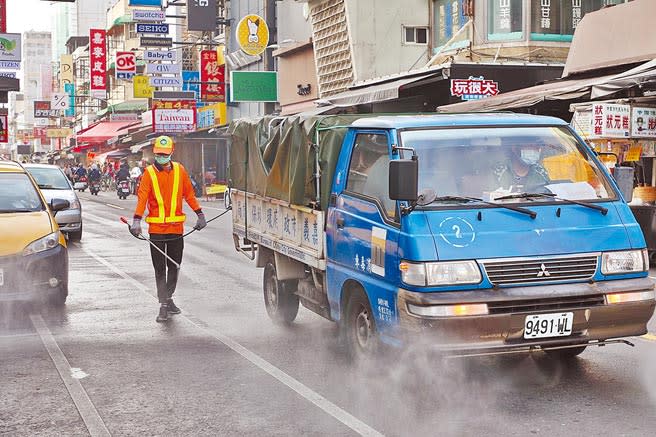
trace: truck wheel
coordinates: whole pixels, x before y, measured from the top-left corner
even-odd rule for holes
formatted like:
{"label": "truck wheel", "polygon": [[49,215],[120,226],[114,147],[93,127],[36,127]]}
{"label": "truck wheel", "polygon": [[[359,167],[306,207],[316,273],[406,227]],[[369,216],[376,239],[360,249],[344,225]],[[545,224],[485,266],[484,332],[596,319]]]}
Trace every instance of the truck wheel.
{"label": "truck wheel", "polygon": [[584,352],[587,346],[582,346],[563,349],[549,350],[545,350],[546,355],[551,359],[563,361],[571,360],[572,359]]}
{"label": "truck wheel", "polygon": [[367,297],[362,289],[355,289],[350,295],[346,304],[342,326],[346,349],[348,357],[354,361],[372,357],[378,349],[378,339],[374,317]]}
{"label": "truck wheel", "polygon": [[268,315],[274,322],[284,324],[291,324],[295,319],[299,309],[299,297],[293,293],[297,281],[278,281],[273,260],[269,260],[264,269],[263,287],[265,304]]}

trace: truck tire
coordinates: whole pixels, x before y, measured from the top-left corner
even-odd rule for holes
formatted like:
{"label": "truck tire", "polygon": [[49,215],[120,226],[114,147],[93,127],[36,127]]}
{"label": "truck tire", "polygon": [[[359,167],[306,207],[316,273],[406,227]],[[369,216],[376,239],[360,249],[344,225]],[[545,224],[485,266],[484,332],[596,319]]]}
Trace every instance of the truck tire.
{"label": "truck tire", "polygon": [[353,361],[357,361],[370,358],[374,356],[378,350],[379,345],[375,319],[365,292],[361,288],[357,288],[352,291],[348,297],[343,315],[342,334],[348,358]]}
{"label": "truck tire", "polygon": [[269,316],[274,322],[282,324],[291,324],[296,318],[299,308],[299,299],[297,295],[293,294],[297,281],[293,280],[283,281],[278,281],[274,261],[270,259],[267,262],[264,269],[263,286],[264,298],[266,309]]}
{"label": "truck tire", "polygon": [[546,355],[551,359],[556,360],[565,361],[574,359],[577,356],[584,352],[587,347],[586,345],[571,348],[550,350],[545,350]]}

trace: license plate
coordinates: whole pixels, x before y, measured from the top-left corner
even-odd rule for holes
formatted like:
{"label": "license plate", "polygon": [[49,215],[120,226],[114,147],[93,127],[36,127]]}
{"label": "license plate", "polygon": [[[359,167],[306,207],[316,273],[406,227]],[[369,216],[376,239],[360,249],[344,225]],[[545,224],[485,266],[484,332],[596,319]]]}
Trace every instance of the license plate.
{"label": "license plate", "polygon": [[124,189],[123,187],[122,192],[127,193],[129,193],[129,189],[125,188]]}
{"label": "license plate", "polygon": [[4,273],[2,268],[0,268],[0,286],[3,286],[4,284]]}
{"label": "license plate", "polygon": [[568,336],[572,334],[573,316],[571,311],[566,313],[559,313],[532,315],[526,316],[524,327],[524,339],[529,339]]}

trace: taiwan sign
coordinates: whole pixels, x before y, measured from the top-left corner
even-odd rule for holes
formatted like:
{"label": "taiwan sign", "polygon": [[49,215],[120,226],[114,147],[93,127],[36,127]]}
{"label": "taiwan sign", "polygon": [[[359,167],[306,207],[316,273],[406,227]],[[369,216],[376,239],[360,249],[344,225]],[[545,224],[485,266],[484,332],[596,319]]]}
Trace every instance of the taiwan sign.
{"label": "taiwan sign", "polygon": [[499,86],[497,82],[490,80],[486,80],[482,76],[478,78],[471,76],[467,79],[451,79],[450,91],[452,96],[456,97],[460,97],[464,100],[476,100],[481,99],[499,94]]}
{"label": "taiwan sign", "polygon": [[225,102],[225,65],[219,65],[218,58],[218,52],[215,50],[204,50],[200,52],[201,60],[201,69],[200,73],[201,81],[201,100],[212,102]]}
{"label": "taiwan sign", "polygon": [[137,66],[136,65],[136,55],[133,51],[127,52],[122,52],[116,51],[115,72],[117,79],[131,79],[136,73]]}
{"label": "taiwan sign", "polygon": [[92,96],[102,98],[106,98],[107,80],[107,74],[106,31],[102,29],[90,29],[90,44],[89,48],[90,54],[90,78],[91,82],[90,87]]}
{"label": "taiwan sign", "polygon": [[251,14],[246,16],[238,23],[236,34],[238,43],[241,49],[246,53],[253,56],[257,56],[264,52],[269,42],[269,29],[264,19],[260,16]]}
{"label": "taiwan sign", "polygon": [[160,100],[153,102],[153,131],[164,133],[184,133],[193,132],[196,127],[196,102],[193,100],[185,100],[169,101]]}
{"label": "taiwan sign", "polygon": [[630,105],[595,103],[592,110],[592,137],[599,138],[628,138],[630,134]]}
{"label": "taiwan sign", "polygon": [[632,137],[641,137],[656,138],[656,108],[642,107],[632,107],[631,134]]}
{"label": "taiwan sign", "polygon": [[189,31],[216,31],[217,23],[217,0],[187,0],[188,18],[187,26]]}
{"label": "taiwan sign", "polygon": [[9,33],[0,33],[0,61],[6,61],[21,62],[21,34]]}
{"label": "taiwan sign", "polygon": [[155,24],[141,23],[136,23],[136,33],[159,34],[169,34],[169,24]]}

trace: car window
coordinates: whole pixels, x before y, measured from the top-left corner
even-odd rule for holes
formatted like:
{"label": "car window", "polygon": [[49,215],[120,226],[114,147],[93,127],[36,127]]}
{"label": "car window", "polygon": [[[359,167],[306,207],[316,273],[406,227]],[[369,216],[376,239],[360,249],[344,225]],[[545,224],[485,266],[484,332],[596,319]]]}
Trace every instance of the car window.
{"label": "car window", "polygon": [[378,199],[383,207],[386,217],[393,218],[396,214],[396,202],[389,198],[389,148],[386,134],[357,134],[351,159],[346,189],[351,192]]}
{"label": "car window", "polygon": [[33,177],[41,189],[70,190],[71,188],[68,180],[59,168],[38,167],[28,167],[27,170]]}
{"label": "car window", "polygon": [[27,174],[11,173],[0,173],[0,213],[30,212],[41,211],[46,209],[35,187]]}

